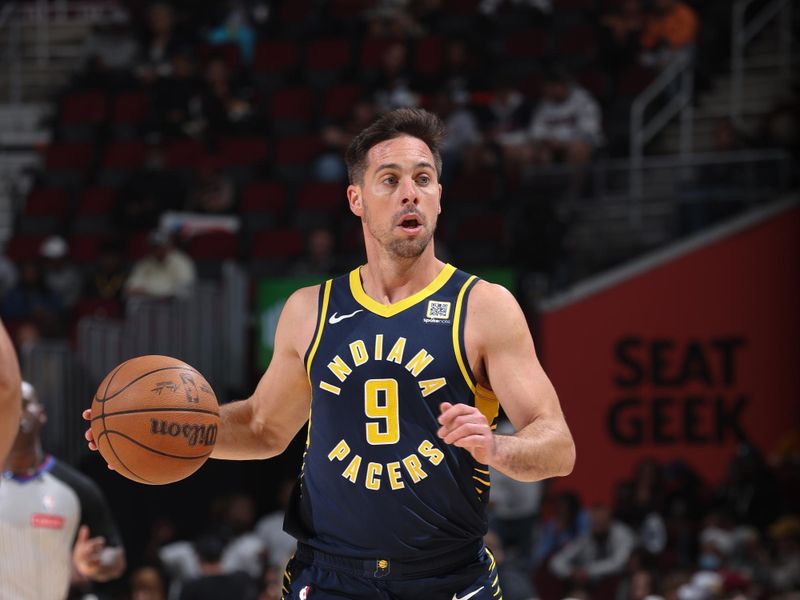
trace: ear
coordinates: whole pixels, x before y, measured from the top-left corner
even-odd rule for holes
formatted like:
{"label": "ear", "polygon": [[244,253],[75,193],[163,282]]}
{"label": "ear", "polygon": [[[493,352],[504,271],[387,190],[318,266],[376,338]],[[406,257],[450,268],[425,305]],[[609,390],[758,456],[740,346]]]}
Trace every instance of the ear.
{"label": "ear", "polygon": [[351,184],[347,189],[347,196],[351,212],[357,216],[362,217],[363,215],[363,203],[361,190],[360,186]]}
{"label": "ear", "polygon": [[442,188],[441,184],[438,184],[439,195],[438,200],[438,205],[437,214],[441,214],[442,210],[441,204],[442,192]]}

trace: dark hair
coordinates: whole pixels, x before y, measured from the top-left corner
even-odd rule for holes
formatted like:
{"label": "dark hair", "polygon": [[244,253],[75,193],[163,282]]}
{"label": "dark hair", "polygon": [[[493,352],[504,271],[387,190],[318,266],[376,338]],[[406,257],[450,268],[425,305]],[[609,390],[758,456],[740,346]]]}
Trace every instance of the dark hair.
{"label": "dark hair", "polygon": [[345,157],[350,183],[361,182],[366,170],[367,154],[370,149],[379,143],[405,135],[417,138],[424,142],[429,148],[433,156],[438,176],[441,176],[442,164],[440,148],[444,135],[444,125],[438,116],[423,109],[413,108],[401,108],[390,111],[379,118],[355,137],[347,149]]}

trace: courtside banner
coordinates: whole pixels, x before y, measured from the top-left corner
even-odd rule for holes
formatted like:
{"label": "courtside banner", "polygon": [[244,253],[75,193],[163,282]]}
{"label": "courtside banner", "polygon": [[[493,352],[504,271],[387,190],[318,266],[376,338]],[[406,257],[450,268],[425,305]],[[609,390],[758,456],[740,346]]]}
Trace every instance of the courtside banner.
{"label": "courtside banner", "polygon": [[720,482],[739,441],[749,440],[769,457],[800,425],[800,206],[792,200],[749,214],[596,279],[546,304],[541,320],[540,356],[557,390],[577,445],[577,461],[573,474],[558,485],[579,490],[585,502],[611,501],[615,484],[631,476],[635,466],[643,457],[653,457],[664,463],[679,459],[691,464],[710,484]]}

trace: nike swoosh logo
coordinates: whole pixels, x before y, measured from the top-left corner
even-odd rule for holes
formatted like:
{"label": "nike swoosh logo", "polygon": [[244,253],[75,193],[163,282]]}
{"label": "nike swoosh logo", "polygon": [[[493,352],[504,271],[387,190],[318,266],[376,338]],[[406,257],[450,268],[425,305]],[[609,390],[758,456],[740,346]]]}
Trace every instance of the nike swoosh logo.
{"label": "nike swoosh logo", "polygon": [[358,313],[363,311],[363,309],[359,309],[351,313],[339,316],[338,317],[336,312],[330,317],[329,322],[331,324],[335,324],[341,321],[352,317]]}
{"label": "nike swoosh logo", "polygon": [[456,594],[454,594],[452,600],[467,600],[471,598],[477,594],[483,589],[484,589],[484,586],[481,586],[481,587],[464,596],[460,597]]}

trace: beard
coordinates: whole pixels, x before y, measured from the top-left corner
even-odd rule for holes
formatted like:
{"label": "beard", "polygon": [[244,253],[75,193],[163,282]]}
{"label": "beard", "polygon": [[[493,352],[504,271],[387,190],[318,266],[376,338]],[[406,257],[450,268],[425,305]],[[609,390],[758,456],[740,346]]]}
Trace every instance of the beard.
{"label": "beard", "polygon": [[[384,229],[377,227],[370,217],[369,212],[365,204],[364,221],[371,234],[385,250],[396,257],[406,259],[416,258],[420,256],[431,242],[436,226],[436,222],[433,223],[433,227],[429,228],[425,218],[420,212],[404,210],[393,216],[391,225]],[[415,215],[422,227],[422,231],[414,238],[397,238],[394,233],[395,223],[404,216],[410,214]]]}

